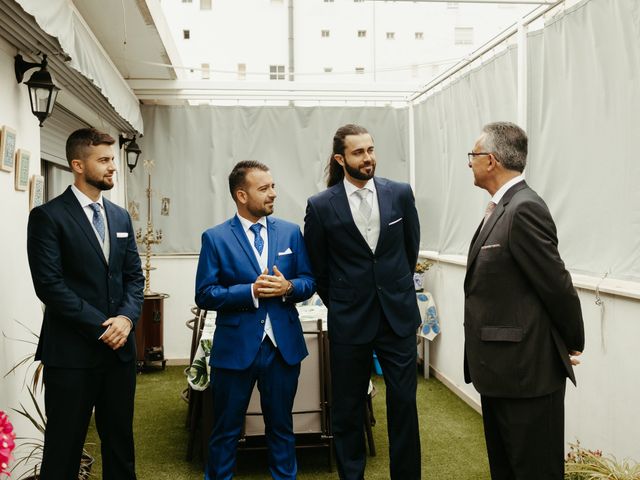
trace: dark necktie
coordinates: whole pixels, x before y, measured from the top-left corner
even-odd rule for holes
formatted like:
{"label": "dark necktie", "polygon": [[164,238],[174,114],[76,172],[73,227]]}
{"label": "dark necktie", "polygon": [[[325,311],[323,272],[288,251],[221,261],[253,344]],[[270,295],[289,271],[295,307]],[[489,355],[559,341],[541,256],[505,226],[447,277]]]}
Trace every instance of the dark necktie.
{"label": "dark necktie", "polygon": [[104,243],[105,237],[105,225],[103,217],[100,211],[101,207],[99,203],[92,203],[88,205],[93,211],[93,215],[92,222],[103,244]]}
{"label": "dark necktie", "polygon": [[254,245],[259,254],[261,255],[263,250],[264,245],[264,241],[261,237],[260,233],[262,226],[262,225],[258,223],[251,225],[250,230],[253,232],[254,236]]}

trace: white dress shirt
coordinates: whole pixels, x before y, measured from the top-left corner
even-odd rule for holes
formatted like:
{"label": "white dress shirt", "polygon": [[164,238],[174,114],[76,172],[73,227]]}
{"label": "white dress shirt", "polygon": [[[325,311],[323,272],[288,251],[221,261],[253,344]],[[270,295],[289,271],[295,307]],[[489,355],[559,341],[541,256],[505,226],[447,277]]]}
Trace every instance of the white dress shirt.
{"label": "white dress shirt", "polygon": [[371,208],[371,215],[368,221],[362,217],[359,209],[361,201],[357,191],[361,189],[344,178],[343,182],[353,219],[358,229],[369,246],[372,252],[375,252],[380,232],[380,219],[379,206],[377,198],[377,193],[374,180],[370,179],[363,188],[370,191],[366,199]]}
{"label": "white dress shirt", "polygon": [[[71,189],[79,202],[93,229],[97,239],[102,248],[103,253],[108,264],[108,262],[110,249],[109,228],[104,208],[102,192],[99,197],[95,202],[82,192],[75,185],[71,185]],[[94,210],[88,205],[95,203],[100,204],[100,215],[102,215],[105,228],[105,238],[103,242],[93,223]]]}
{"label": "white dress shirt", "polygon": [[[246,236],[260,267],[261,272],[268,268],[268,246],[267,223],[266,217],[260,218],[256,223],[261,224],[263,228],[260,229],[260,234],[263,241],[263,247],[261,255],[254,246],[255,237],[253,232],[249,229],[254,223],[237,214],[237,216],[243,227]],[[268,335],[274,346],[277,346],[275,337],[268,313],[265,319],[265,324],[263,338]],[[259,308],[259,299],[254,296],[253,287],[254,283],[251,286],[251,293],[255,308]]]}
{"label": "white dress shirt", "polygon": [[520,174],[507,182],[501,187],[496,192],[490,200],[497,205],[509,189],[516,184],[520,182],[525,180],[524,175]]}

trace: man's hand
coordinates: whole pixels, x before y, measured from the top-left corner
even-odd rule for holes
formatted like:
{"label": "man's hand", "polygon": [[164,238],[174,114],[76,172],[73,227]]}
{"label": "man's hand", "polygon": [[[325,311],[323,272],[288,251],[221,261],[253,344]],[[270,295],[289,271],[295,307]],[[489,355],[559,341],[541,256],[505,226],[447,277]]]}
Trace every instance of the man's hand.
{"label": "man's hand", "polygon": [[107,329],[100,339],[102,341],[109,346],[112,350],[116,350],[125,345],[132,326],[130,321],[128,318],[121,316],[112,317],[103,322],[102,326],[107,327]]}
{"label": "man's hand", "polygon": [[268,275],[266,268],[263,272],[257,279],[254,285],[254,296],[257,298],[262,298],[279,297],[285,295],[290,286],[290,281],[289,283],[276,266],[273,266],[274,275]]}
{"label": "man's hand", "polygon": [[570,361],[571,365],[576,366],[580,364],[581,362],[576,357],[581,355],[582,353],[583,352],[575,351],[570,351],[569,353],[570,357]]}

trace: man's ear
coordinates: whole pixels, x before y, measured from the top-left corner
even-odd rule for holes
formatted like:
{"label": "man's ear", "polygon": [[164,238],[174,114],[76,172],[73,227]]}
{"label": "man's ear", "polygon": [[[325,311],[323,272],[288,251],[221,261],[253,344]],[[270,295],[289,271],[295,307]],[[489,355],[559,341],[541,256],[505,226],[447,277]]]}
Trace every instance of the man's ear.
{"label": "man's ear", "polygon": [[334,158],[341,166],[344,166],[344,158],[343,156],[339,154],[336,154],[335,153]]}
{"label": "man's ear", "polygon": [[84,169],[84,163],[82,160],[76,159],[72,159],[70,165],[72,172],[79,173],[83,173]]}
{"label": "man's ear", "polygon": [[244,190],[240,189],[239,189],[235,191],[236,202],[243,204],[243,205],[247,203],[247,198],[248,198],[247,194]]}

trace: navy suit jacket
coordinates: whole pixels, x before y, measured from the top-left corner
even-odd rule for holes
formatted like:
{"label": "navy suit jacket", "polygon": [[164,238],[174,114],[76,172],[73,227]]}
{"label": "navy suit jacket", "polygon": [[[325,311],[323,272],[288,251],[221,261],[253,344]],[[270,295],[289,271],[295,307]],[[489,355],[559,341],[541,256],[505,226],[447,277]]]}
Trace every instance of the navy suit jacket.
{"label": "navy suit jacket", "polygon": [[133,328],[125,345],[114,352],[98,338],[106,330],[101,324],[108,318],[120,315],[128,317],[135,325],[140,315],[143,299],[144,278],[130,217],[126,210],[103,198],[109,232],[110,246],[109,262],[107,263],[92,226],[70,186],[64,193],[43,205],[33,209],[29,215],[27,246],[30,267],[36,294],[45,305],[44,317],[36,355],[46,366],[81,368],[97,366],[113,360],[115,354],[122,362],[135,360],[135,340]]}
{"label": "navy suit jacket", "polygon": [[293,285],[293,293],[283,301],[283,297],[259,298],[259,308],[255,308],[251,292],[251,286],[262,272],[239,218],[235,216],[223,223],[204,232],[197,271],[195,301],[200,308],[217,312],[210,364],[214,367],[241,370],[248,368],[254,360],[262,341],[265,319],[268,312],[278,348],[285,362],[291,365],[299,363],[308,354],[295,303],[309,298],[315,292],[315,285],[301,232],[297,225],[283,220],[267,217],[268,252],[268,271],[273,274],[273,264]]}
{"label": "navy suit jacket", "polygon": [[464,327],[465,333],[464,369],[466,383],[472,382],[479,393],[487,396],[507,398],[538,397],[556,391],[564,385],[568,376],[575,384],[575,377],[569,358],[569,350],[582,351],[585,343],[583,321],[579,298],[557,249],[558,241],[554,222],[544,201],[523,181],[511,187],[497,205],[483,228],[479,227],[472,241],[467,261],[467,271],[464,283],[465,301]]}
{"label": "navy suit jacket", "polygon": [[415,334],[420,321],[413,280],[413,275],[418,256],[420,230],[417,212],[412,191],[409,185],[374,176],[380,215],[380,233],[375,252],[371,250],[354,222],[343,182],[337,184],[309,198],[305,218],[305,239],[318,285],[318,292],[328,309],[328,323],[330,339],[342,344],[363,344],[372,340],[376,335],[381,313],[386,317],[391,327],[398,336],[406,337]]}

